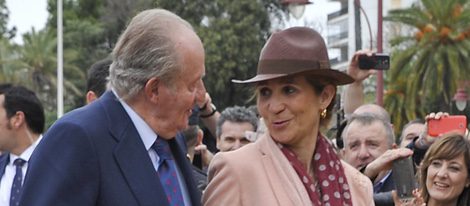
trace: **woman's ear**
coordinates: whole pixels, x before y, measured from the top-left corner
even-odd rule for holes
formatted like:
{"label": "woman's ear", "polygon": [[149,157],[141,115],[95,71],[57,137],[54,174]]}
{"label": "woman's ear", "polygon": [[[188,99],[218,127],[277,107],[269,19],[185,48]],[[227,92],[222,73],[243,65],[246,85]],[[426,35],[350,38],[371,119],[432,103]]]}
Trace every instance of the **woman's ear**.
{"label": "woman's ear", "polygon": [[336,87],[330,84],[325,86],[320,96],[320,102],[321,108],[322,108],[326,109],[330,104],[332,100],[336,94]]}

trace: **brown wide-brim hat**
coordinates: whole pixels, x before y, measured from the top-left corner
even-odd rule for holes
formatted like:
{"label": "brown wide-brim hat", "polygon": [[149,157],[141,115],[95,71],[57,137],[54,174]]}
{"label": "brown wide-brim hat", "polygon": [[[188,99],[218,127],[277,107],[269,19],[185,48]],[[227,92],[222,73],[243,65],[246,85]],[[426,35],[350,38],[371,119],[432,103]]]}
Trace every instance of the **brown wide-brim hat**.
{"label": "brown wide-brim hat", "polygon": [[251,79],[245,80],[231,80],[235,83],[253,83],[301,73],[317,77],[335,85],[342,85],[351,83],[355,80],[348,75],[337,70],[331,69],[326,46],[324,41],[320,34],[314,30],[306,27],[292,27],[279,32],[273,33],[263,48],[261,52],[257,70],[257,75]]}

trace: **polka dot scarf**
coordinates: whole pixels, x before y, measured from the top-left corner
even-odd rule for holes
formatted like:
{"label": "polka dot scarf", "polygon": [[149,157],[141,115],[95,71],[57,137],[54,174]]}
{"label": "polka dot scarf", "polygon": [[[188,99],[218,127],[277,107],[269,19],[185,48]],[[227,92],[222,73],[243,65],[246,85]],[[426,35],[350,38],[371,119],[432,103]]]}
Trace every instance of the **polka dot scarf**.
{"label": "polka dot scarf", "polygon": [[308,193],[313,205],[320,206],[351,206],[352,204],[351,196],[346,177],[345,178],[344,170],[338,157],[332,147],[322,135],[318,135],[315,152],[312,164],[314,168],[314,174],[318,183],[313,183],[312,179],[308,174],[305,167],[291,150],[279,144],[278,145],[283,153],[289,161],[302,181]]}

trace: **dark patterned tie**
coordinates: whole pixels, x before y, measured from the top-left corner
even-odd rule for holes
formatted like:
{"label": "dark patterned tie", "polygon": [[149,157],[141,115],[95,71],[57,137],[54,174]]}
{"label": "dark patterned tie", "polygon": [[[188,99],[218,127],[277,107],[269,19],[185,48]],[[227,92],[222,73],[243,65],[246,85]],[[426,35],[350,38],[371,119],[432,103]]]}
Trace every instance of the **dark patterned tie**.
{"label": "dark patterned tie", "polygon": [[16,173],[14,177],[13,182],[11,189],[10,200],[10,206],[18,206],[19,204],[19,199],[21,192],[22,182],[23,176],[22,167],[26,162],[26,161],[20,158],[17,158],[13,163],[16,167]]}
{"label": "dark patterned tie", "polygon": [[157,139],[152,147],[157,153],[159,157],[159,164],[158,173],[161,182],[165,190],[169,204],[173,206],[184,206],[184,202],[180,187],[178,180],[176,166],[171,152],[167,141],[158,137]]}

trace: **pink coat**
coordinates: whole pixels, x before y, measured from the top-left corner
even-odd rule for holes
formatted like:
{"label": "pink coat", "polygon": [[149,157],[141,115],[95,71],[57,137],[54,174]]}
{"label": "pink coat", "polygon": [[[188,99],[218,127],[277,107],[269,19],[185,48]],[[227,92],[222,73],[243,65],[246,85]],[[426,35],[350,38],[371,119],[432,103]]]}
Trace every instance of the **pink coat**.
{"label": "pink coat", "polygon": [[[301,181],[293,168],[271,138],[265,135],[256,142],[245,146],[233,152],[217,153],[210,164],[208,177],[209,183],[203,194],[203,205],[210,206],[277,206],[308,206],[312,205],[307,192]],[[350,188],[353,204],[356,206],[365,206],[374,205],[372,184],[370,180],[350,165],[342,161],[348,183]]]}

